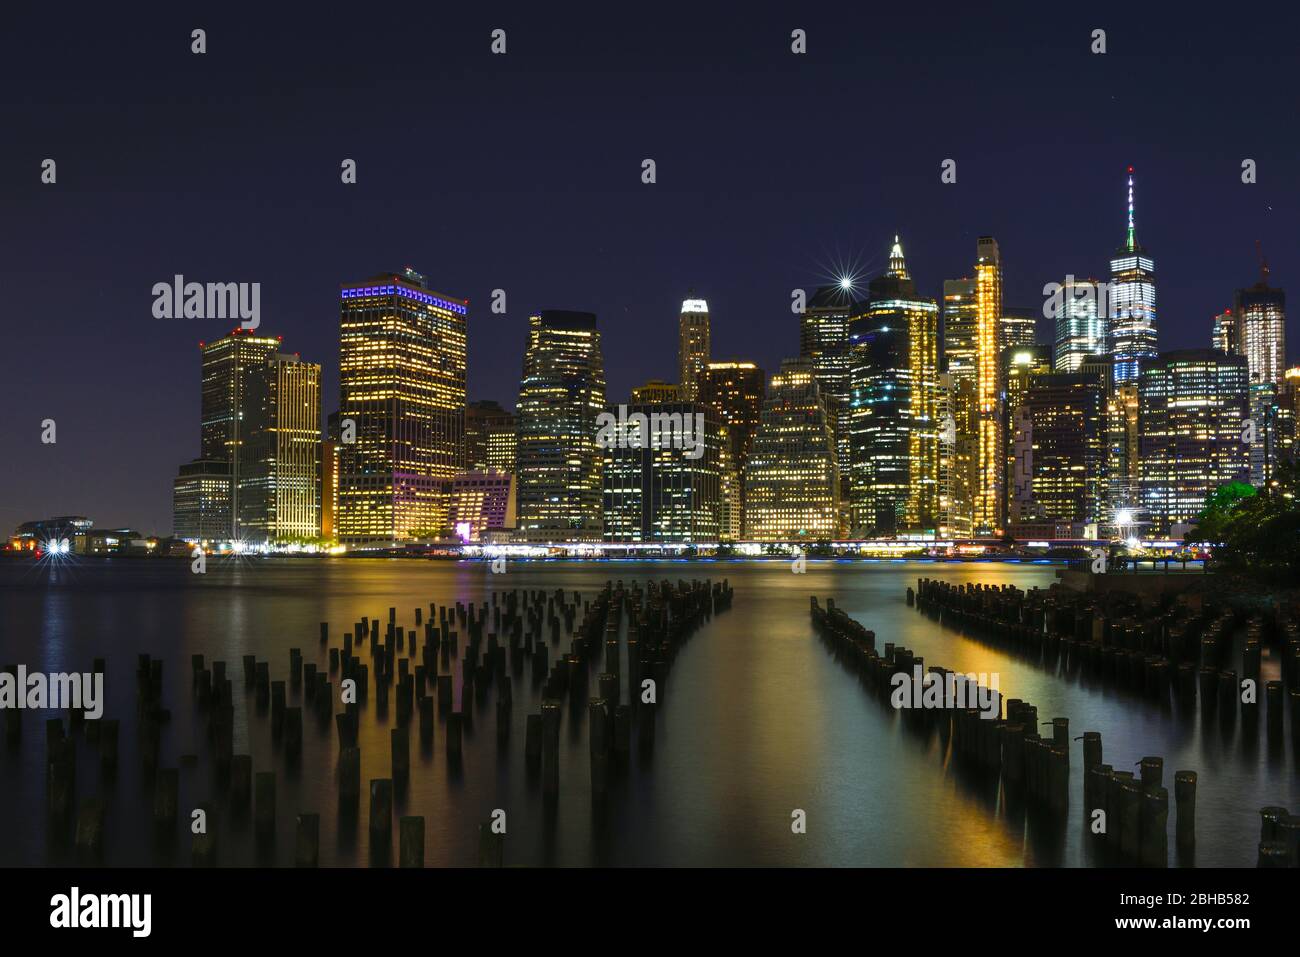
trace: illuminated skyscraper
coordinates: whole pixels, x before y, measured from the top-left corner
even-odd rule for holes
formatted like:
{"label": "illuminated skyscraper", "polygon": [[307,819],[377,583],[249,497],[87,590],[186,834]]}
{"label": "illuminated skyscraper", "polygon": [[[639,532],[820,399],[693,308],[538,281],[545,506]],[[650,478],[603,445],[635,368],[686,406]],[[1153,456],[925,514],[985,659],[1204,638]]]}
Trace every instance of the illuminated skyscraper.
{"label": "illuminated skyscraper", "polygon": [[328,416],[327,421],[326,433],[321,445],[320,468],[320,537],[327,542],[337,542],[337,532],[339,426],[338,415],[335,411]]}
{"label": "illuminated skyscraper", "polygon": [[496,471],[514,474],[516,437],[515,416],[494,400],[483,400],[469,403],[466,408],[465,432],[466,440],[466,471]]}
{"label": "illuminated skyscraper", "polygon": [[1013,308],[1004,306],[1002,314],[999,319],[999,350],[1011,348],[1033,346],[1036,341],[1036,316],[1032,310]]}
{"label": "illuminated skyscraper", "polygon": [[723,538],[740,538],[743,532],[744,498],[744,472],[762,409],[765,392],[765,377],[762,369],[752,362],[723,361],[707,363],[701,375],[699,401],[709,408],[725,433],[726,445],[720,458],[720,466],[724,510],[721,533]]}
{"label": "illuminated skyscraper", "polygon": [[181,466],[173,484],[173,535],[177,538],[197,542],[227,541],[232,537],[232,513],[233,485],[230,462],[223,460],[196,459]]}
{"label": "illuminated skyscraper", "polygon": [[974,279],[964,278],[944,281],[943,320],[943,342],[944,370],[957,381],[965,379],[975,381],[978,328],[978,311],[976,297],[976,284]]}
{"label": "illuminated skyscraper", "polygon": [[1278,453],[1279,461],[1296,461],[1300,456],[1300,366],[1287,368],[1284,373],[1278,404]]}
{"label": "illuminated skyscraper", "polygon": [[954,522],[956,498],[954,489],[957,458],[957,431],[954,411],[956,395],[953,377],[946,372],[939,375],[936,397],[936,416],[938,439],[938,508],[935,520],[937,538],[947,538],[956,536],[958,531]]}
{"label": "illuminated skyscraper", "polygon": [[1054,369],[1058,372],[1076,372],[1093,357],[1107,354],[1107,305],[1104,285],[1094,279],[1078,280],[1071,274],[1062,284],[1061,299],[1057,307],[1054,358]]}
{"label": "illuminated skyscraper", "polygon": [[236,474],[238,539],[248,542],[304,542],[316,539],[320,533],[320,495],[321,418],[320,365],[300,361],[296,355],[277,354],[249,372],[246,389],[247,411],[244,422],[241,460]]}
{"label": "illuminated skyscraper", "polygon": [[1178,535],[1182,526],[1193,522],[1210,494],[1223,484],[1249,479],[1248,449],[1242,439],[1244,421],[1247,417],[1247,362],[1243,357],[1206,349],[1167,352],[1143,364],[1138,386],[1140,427],[1138,464],[1142,502],[1156,533]]}
{"label": "illuminated skyscraper", "polygon": [[[661,380],[650,380],[640,386],[631,389],[631,400],[633,404],[655,404],[682,401],[682,387],[676,384],[668,383]],[[697,395],[699,375],[695,376]]]}
{"label": "illuminated skyscraper", "polygon": [[1250,382],[1280,385],[1285,367],[1285,294],[1283,290],[1268,286],[1268,266],[1264,263],[1260,282],[1249,288],[1237,290],[1235,299],[1237,322],[1234,328],[1236,348],[1228,350],[1246,356]]}
{"label": "illuminated skyscraper", "polygon": [[934,300],[918,297],[899,242],[895,236],[887,274],[870,282],[868,301],[856,307],[850,328],[851,358],[850,436],[851,440],[850,527],[853,535],[891,535],[903,532],[934,534],[939,526],[940,497],[938,307]]}
{"label": "illuminated skyscraper", "polygon": [[679,321],[679,368],[681,396],[685,401],[694,401],[698,395],[698,376],[710,359],[710,318],[706,300],[689,298],[682,303]]}
{"label": "illuminated skyscraper", "polygon": [[516,521],[516,475],[489,469],[467,471],[456,476],[450,483],[448,524],[456,535],[464,541],[481,542],[489,531],[505,532],[514,528]]}
{"label": "illuminated skyscraper", "polygon": [[533,542],[600,541],[602,533],[602,451],[597,444],[597,418],[605,407],[605,379],[600,335],[594,313],[550,310],[531,316],[517,408],[518,529],[522,538]]}
{"label": "illuminated skyscraper", "polygon": [[209,343],[200,343],[202,360],[200,459],[229,462],[232,479],[230,525],[223,539],[235,539],[238,513],[238,480],[241,464],[247,401],[246,396],[250,370],[261,368],[266,361],[278,353],[282,342],[278,337],[258,336],[237,327],[229,334]]}
{"label": "illuminated skyscraper", "polygon": [[603,482],[604,541],[613,542],[648,543],[718,542],[721,530],[722,498],[719,464],[722,438],[717,420],[706,406],[695,402],[664,402],[628,405],[611,442],[605,443]]}
{"label": "illuminated skyscraper", "polygon": [[1115,359],[1113,369],[1116,385],[1136,381],[1140,362],[1157,355],[1155,270],[1154,262],[1137,242],[1135,233],[1134,190],[1133,169],[1129,166],[1126,240],[1111,260],[1111,283],[1109,291],[1109,301],[1111,308],[1110,335],[1110,350]]}
{"label": "illuminated skyscraper", "polygon": [[343,543],[400,542],[437,534],[447,526],[447,481],[461,470],[464,457],[467,302],[430,290],[423,276],[408,268],[399,273],[387,273],[341,288],[340,345],[340,417],[338,538]]}
{"label": "illuminated skyscraper", "polygon": [[1019,410],[1030,388],[1039,378],[1052,372],[1052,348],[1043,344],[1004,348],[1000,361],[1003,385],[1002,411],[1004,416],[1002,446],[1006,460],[1003,487],[1004,500],[999,506],[999,513],[1007,521],[1014,516],[1010,507],[1014,492],[1014,481],[1017,453],[1014,444]]}
{"label": "illuminated skyscraper", "polygon": [[800,318],[800,357],[810,362],[836,439],[838,468],[843,481],[847,482],[850,466],[849,435],[850,431],[848,403],[850,386],[849,324],[854,304],[854,292],[846,281],[837,284],[819,287],[814,293]]}
{"label": "illuminated skyscraper", "polygon": [[745,473],[745,537],[757,541],[811,541],[836,538],[840,532],[839,480],[833,436],[811,363],[806,360],[783,360],[780,372],[772,377]]}
{"label": "illuminated skyscraper", "polygon": [[1211,338],[1213,348],[1226,352],[1239,353],[1236,323],[1236,317],[1232,309],[1226,309],[1214,316]]}
{"label": "illuminated skyscraper", "polygon": [[978,445],[973,522],[975,535],[998,535],[1003,523],[1001,512],[1005,486],[1004,426],[1002,412],[1002,371],[999,348],[999,320],[1002,315],[1002,270],[998,245],[992,237],[979,237],[975,271],[977,320],[975,389]]}
{"label": "illuminated skyscraper", "polygon": [[1249,416],[1254,426],[1254,436],[1250,444],[1251,482],[1262,487],[1271,477],[1277,465],[1280,445],[1279,426],[1279,402],[1285,368],[1285,293],[1268,285],[1269,270],[1266,261],[1261,260],[1261,280],[1250,288],[1237,290],[1234,301],[1236,320],[1231,329],[1231,352],[1246,357],[1249,380],[1250,407]]}
{"label": "illuminated skyscraper", "polygon": [[906,317],[897,308],[874,312],[869,303],[862,304],[862,315],[855,316],[851,324],[852,382],[850,405],[851,457],[849,528],[852,538],[864,538],[895,535],[906,528],[905,513],[910,477],[909,444],[910,430],[911,380],[908,364],[909,335]]}
{"label": "illuminated skyscraper", "polygon": [[975,280],[970,277],[944,281],[942,349],[944,366],[949,385],[946,394],[947,411],[953,422],[953,428],[946,434],[952,440],[947,449],[949,499],[948,506],[950,533],[957,538],[973,537],[978,467],[979,434],[976,391],[979,314]]}
{"label": "illuminated skyscraper", "polygon": [[1101,520],[1104,443],[1104,385],[1095,373],[1048,373],[1033,376],[1017,405],[1013,423],[1013,479],[1009,513],[1012,533],[1019,538],[1094,538]]}
{"label": "illuminated skyscraper", "polygon": [[1135,513],[1140,510],[1141,494],[1137,475],[1138,403],[1137,382],[1115,386],[1113,371],[1114,358],[1108,354],[1086,356],[1078,371],[1096,377],[1102,386],[1103,416],[1102,430],[1103,442],[1100,535],[1118,532],[1111,520],[1117,512]]}

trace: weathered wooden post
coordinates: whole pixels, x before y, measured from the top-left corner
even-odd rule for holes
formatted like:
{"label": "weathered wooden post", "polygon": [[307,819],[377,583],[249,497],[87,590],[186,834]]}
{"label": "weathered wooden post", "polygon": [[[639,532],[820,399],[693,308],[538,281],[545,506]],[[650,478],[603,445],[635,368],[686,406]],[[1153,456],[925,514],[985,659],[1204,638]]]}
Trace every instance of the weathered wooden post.
{"label": "weathered wooden post", "polygon": [[1197,775],[1195,771],[1184,770],[1175,772],[1176,828],[1176,842],[1181,849],[1191,849],[1195,843],[1195,827]]}
{"label": "weathered wooden post", "polygon": [[296,831],[295,868],[317,868],[319,864],[319,833],[320,816],[316,813],[300,812],[297,816]]}
{"label": "weathered wooden post", "polygon": [[339,797],[340,803],[350,810],[354,810],[359,803],[360,787],[361,754],[359,747],[349,747],[340,752],[339,761]]}
{"label": "weathered wooden post", "polygon": [[177,768],[163,768],[158,771],[155,780],[153,815],[155,828],[160,836],[174,836],[178,816],[179,798],[179,773]]}
{"label": "weathered wooden post", "polygon": [[410,735],[408,727],[392,728],[390,733],[391,743],[391,761],[392,777],[394,781],[400,783],[409,780],[410,764]]}
{"label": "weathered wooden post", "polygon": [[274,839],[276,818],[276,776],[274,772],[266,771],[255,774],[255,808],[254,815],[256,832],[259,843],[272,844]]}
{"label": "weathered wooden post", "polygon": [[371,779],[370,786],[369,831],[372,850],[378,848],[385,856],[391,852],[391,838],[393,783],[391,779]]}
{"label": "weathered wooden post", "polygon": [[404,816],[400,818],[399,831],[399,866],[403,868],[422,868],[424,864],[425,820],[423,816]]}
{"label": "weathered wooden post", "polygon": [[230,797],[232,809],[238,814],[246,812],[250,801],[252,786],[252,759],[250,754],[237,754],[232,757],[231,764]]}
{"label": "weathered wooden post", "polygon": [[479,823],[479,867],[490,867],[499,868],[503,866],[504,854],[504,834],[495,832],[491,821]]}

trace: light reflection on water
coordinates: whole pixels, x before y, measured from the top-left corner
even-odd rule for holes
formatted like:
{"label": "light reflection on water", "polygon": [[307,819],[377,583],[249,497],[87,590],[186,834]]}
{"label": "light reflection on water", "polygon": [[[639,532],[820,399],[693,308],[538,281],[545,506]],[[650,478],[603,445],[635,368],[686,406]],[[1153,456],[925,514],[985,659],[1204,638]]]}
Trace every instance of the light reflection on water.
{"label": "light reflection on water", "polygon": [[[317,623],[328,619],[334,644],[362,615],[386,621],[389,605],[409,630],[415,607],[484,601],[492,589],[517,588],[594,592],[607,580],[729,578],[736,604],[704,626],[682,650],[668,680],[653,759],[615,778],[604,808],[592,807],[584,720],[576,725],[565,707],[558,807],[548,814],[523,759],[525,715],[537,711],[541,691],[517,677],[509,749],[497,754],[494,694],[476,710],[460,770],[447,767],[441,722],[428,755],[413,732],[411,783],[395,792],[394,813],[426,817],[426,864],[473,865],[477,860],[477,825],[499,807],[507,811],[507,864],[1001,866],[1093,863],[1081,830],[1081,751],[1072,752],[1071,812],[1063,827],[1031,818],[1001,800],[996,788],[948,764],[937,736],[921,737],[867,694],[809,627],[808,596],[828,597],[877,633],[877,647],[890,640],[953,670],[998,673],[1002,693],[1037,704],[1041,720],[1069,716],[1072,736],[1100,730],[1106,762],[1125,768],[1148,754],[1163,755],[1170,793],[1175,769],[1199,771],[1197,865],[1253,865],[1260,805],[1300,806],[1295,762],[1234,729],[1225,734],[1115,690],[1101,688],[943,628],[904,604],[904,589],[919,576],[1043,588],[1055,579],[1052,565],[815,562],[795,576],[786,562],[514,563],[500,576],[481,563],[334,559],[216,562],[198,577],[182,562],[90,562],[56,578],[35,578],[14,566],[0,567],[0,663],[19,662],[48,671],[88,670],[94,656],[108,659],[108,715],[123,718],[121,770],[114,784],[101,782],[95,749],[79,741],[78,798],[101,792],[109,803],[107,861],[116,864],[189,864],[188,832],[168,846],[156,845],[150,829],[151,789],[139,773],[134,734],[136,654],[143,651],[165,658],[165,703],[173,713],[162,740],[165,766],[195,752],[199,762],[181,768],[182,810],[211,800],[203,716],[192,707],[189,690],[190,654],[225,660],[235,688],[235,752],[252,753],[255,771],[276,769],[278,822],[274,855],[256,853],[249,822],[233,819],[214,802],[223,864],[293,863],[295,813],[321,813],[321,865],[366,865],[373,860],[366,823],[368,780],[389,775],[389,732],[395,716],[376,721],[373,693],[360,727],[363,797],[358,821],[341,817],[337,806],[337,734],[305,711],[303,761],[292,769],[271,741],[270,724],[244,696],[241,657],[250,652],[271,663],[272,679],[286,678],[289,647],[325,668]],[[38,864],[69,859],[45,842],[44,714],[26,714],[20,752],[0,752],[0,864]],[[791,833],[791,812],[807,812],[807,834]]]}

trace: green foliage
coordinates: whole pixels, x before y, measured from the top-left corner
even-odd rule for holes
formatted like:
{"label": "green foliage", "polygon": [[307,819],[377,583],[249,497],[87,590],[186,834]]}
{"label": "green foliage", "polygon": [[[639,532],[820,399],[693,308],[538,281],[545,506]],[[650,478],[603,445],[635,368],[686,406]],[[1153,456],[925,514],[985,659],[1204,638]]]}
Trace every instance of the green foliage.
{"label": "green foliage", "polygon": [[1218,543],[1224,541],[1228,529],[1234,518],[1237,507],[1246,500],[1256,496],[1256,489],[1251,484],[1240,482],[1232,482],[1218,487],[1207,499],[1202,511],[1198,517],[1195,530],[1185,537],[1189,540],[1203,542]]}
{"label": "green foliage", "polygon": [[1257,492],[1243,493],[1240,482],[1222,487],[1208,501],[1199,526],[1193,536],[1197,540],[1219,542],[1213,553],[1214,565],[1270,583],[1295,584],[1300,573],[1300,467],[1292,461],[1281,465],[1267,487]]}

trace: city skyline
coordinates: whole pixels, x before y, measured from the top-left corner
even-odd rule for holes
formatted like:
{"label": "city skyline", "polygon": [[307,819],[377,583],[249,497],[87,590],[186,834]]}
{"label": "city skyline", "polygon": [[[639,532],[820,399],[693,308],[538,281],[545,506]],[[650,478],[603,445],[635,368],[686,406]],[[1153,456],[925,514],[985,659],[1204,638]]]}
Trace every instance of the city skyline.
{"label": "city skyline", "polygon": [[[1282,68],[1265,55],[1279,39],[1257,25],[1233,24],[1209,39],[1148,11],[1109,24],[1111,49],[1103,58],[1088,52],[1089,23],[1056,11],[1038,11],[996,26],[970,14],[939,30],[906,13],[888,12],[872,29],[920,37],[927,54],[873,53],[902,113],[934,118],[975,61],[971,39],[1017,55],[981,64],[998,105],[995,119],[972,110],[948,109],[883,157],[858,147],[867,133],[849,126],[842,150],[786,148],[773,129],[800,138],[835,124],[858,96],[874,96],[873,84],[855,80],[861,47],[848,23],[809,15],[807,60],[789,53],[790,14],[757,13],[738,24],[716,14],[696,14],[687,43],[673,22],[611,32],[603,45],[581,45],[582,69],[567,70],[555,53],[576,52],[574,18],[512,17],[510,54],[490,60],[486,24],[460,11],[444,16],[446,83],[431,91],[411,63],[350,54],[345,78],[336,77],[340,44],[392,37],[379,23],[350,28],[270,14],[255,38],[213,16],[206,60],[190,56],[184,18],[143,25],[128,37],[106,17],[92,17],[85,35],[65,39],[76,62],[15,111],[11,151],[0,168],[14,188],[5,224],[14,242],[0,269],[15,315],[14,350],[36,358],[11,371],[2,440],[11,460],[40,464],[11,470],[3,519],[12,525],[28,515],[89,512],[107,523],[162,530],[168,521],[168,477],[190,457],[197,398],[171,394],[196,343],[228,332],[227,323],[150,317],[149,288],[173,275],[263,283],[262,328],[322,367],[322,395],[337,395],[334,294],[340,281],[409,263],[470,302],[468,398],[511,401],[528,313],[543,308],[589,309],[602,319],[611,396],[651,378],[671,379],[677,366],[675,319],[690,289],[710,304],[714,356],[749,359],[770,372],[797,352],[798,330],[787,307],[791,287],[816,288],[847,268],[866,278],[884,271],[889,236],[901,234],[920,295],[940,299],[944,280],[968,274],[976,236],[996,235],[1006,261],[1004,302],[1032,307],[1043,284],[1070,275],[1107,277],[1109,256],[1123,238],[1121,170],[1132,164],[1140,178],[1138,236],[1159,257],[1161,350],[1204,346],[1208,322],[1259,274],[1253,241],[1261,239],[1278,288],[1293,287],[1300,248],[1288,227],[1291,134],[1273,122],[1285,103]],[[378,102],[418,115],[434,107],[465,142],[430,165],[423,150],[383,150],[337,117],[365,115]],[[166,75],[195,132],[176,137],[141,81]],[[48,388],[62,346],[118,378],[108,395],[91,375]],[[1212,142],[1207,129],[1269,129],[1267,144]],[[39,33],[6,67],[37,70],[50,50]],[[287,64],[302,68],[274,102],[261,93]],[[67,130],[51,132],[39,118],[51,101],[66,107]],[[1239,57],[1257,83],[1246,99],[1229,79]],[[59,421],[59,445],[39,445],[39,422]],[[1171,52],[1158,64],[1142,54],[1157,33]],[[90,90],[124,104],[117,115],[100,115]],[[58,159],[58,183],[40,183],[40,160]],[[338,182],[342,159],[357,159],[357,185]],[[74,477],[90,461],[101,479],[86,489]],[[1241,161],[1258,161],[1258,183],[1241,183]],[[640,182],[644,157],[657,159],[657,183]],[[941,162],[957,160],[957,183],[940,183]],[[503,141],[479,120],[486,114],[512,130]],[[496,288],[509,294],[504,316],[489,311]],[[1044,79],[1028,90],[1015,81],[1029,68]],[[93,144],[111,140],[130,147],[110,157]],[[1079,124],[1054,121],[1068,102]],[[604,78],[599,90],[575,82],[594,73]],[[321,84],[332,93],[327,107],[312,92]],[[114,67],[125,57],[142,66],[124,73]],[[1169,70],[1170,60],[1197,64],[1196,70]],[[707,72],[695,51],[711,51]],[[190,196],[181,216],[173,197]]]}
{"label": "city skyline", "polygon": [[[1006,305],[1002,298],[1003,272],[999,247],[995,237],[983,236],[979,239],[978,252],[973,270],[975,278],[940,280],[947,297],[964,282],[969,288],[967,298],[974,294],[974,306],[970,319],[974,328],[969,330],[954,323],[959,316],[955,313],[942,325],[935,326],[938,307],[935,299],[922,297],[916,305],[928,302],[932,311],[924,340],[938,340],[932,345],[921,346],[937,352],[937,365],[928,365],[908,373],[908,358],[900,359],[902,380],[933,381],[924,391],[910,390],[920,396],[935,388],[940,374],[964,375],[969,358],[964,350],[968,347],[966,337],[973,335],[975,367],[971,376],[973,382],[979,382],[983,375],[995,376],[984,388],[999,399],[986,412],[987,424],[983,427],[977,426],[978,416],[968,427],[973,445],[971,455],[981,457],[964,465],[976,473],[985,468],[981,463],[983,455],[989,459],[987,467],[991,484],[978,479],[973,487],[986,487],[990,491],[982,497],[978,495],[968,504],[974,509],[984,508],[1000,519],[999,530],[1006,530],[1015,523],[1013,469],[1016,457],[1011,446],[1017,427],[1013,420],[1017,411],[1017,402],[1008,398],[1008,369],[1003,367],[1011,360],[1010,352],[1028,345],[1042,353],[1043,372],[1051,371],[1055,364],[1067,369],[1079,361],[1077,355],[1068,360],[1063,357],[1072,348],[1079,329],[1067,320],[1077,311],[1076,291],[1071,286],[1089,287],[1089,281],[1070,276],[1063,285],[1065,308],[1059,308],[1055,316],[1044,306],[1042,318],[1036,323],[1037,337],[1034,343],[1013,343],[1013,338],[1024,338],[1002,319],[1009,314],[1025,311]],[[914,303],[898,301],[919,296],[916,283],[907,267],[899,237],[895,235],[891,244],[888,265],[879,275],[871,276],[855,273],[851,280],[846,276],[841,282],[817,287],[812,290],[797,290],[811,296],[802,314],[791,310],[791,320],[799,327],[800,351],[821,386],[823,368],[834,368],[836,393],[830,393],[824,384],[820,390],[822,402],[828,404],[828,422],[836,436],[842,435],[841,454],[847,456],[851,433],[855,427],[852,423],[858,415],[850,406],[856,407],[859,387],[852,389],[853,401],[848,400],[850,381],[855,383],[861,362],[855,351],[859,333],[850,334],[849,330],[866,317],[883,310],[886,324],[900,305],[910,310]],[[468,416],[478,407],[498,407],[511,419],[517,415],[516,403],[507,399],[503,405],[494,397],[470,398],[463,384],[467,380],[470,363],[465,320],[470,314],[468,301],[460,299],[443,300],[441,292],[423,296],[434,305],[423,307],[439,315],[455,318],[457,312],[462,316],[451,340],[437,339],[438,349],[452,357],[452,361],[460,363],[460,371],[451,370],[448,382],[453,391],[447,395],[446,415],[456,409],[460,409],[460,421],[453,425],[451,419],[443,426],[446,448],[440,453],[440,461],[447,463],[430,472],[430,477],[449,482],[453,477],[473,471],[473,463],[467,460],[458,466],[453,462],[458,450],[462,457],[472,454],[467,442],[466,425]],[[220,370],[223,364],[230,362],[222,357],[235,346],[258,349],[254,361],[265,353],[267,358],[274,358],[281,348],[283,336],[264,335],[237,328],[212,343],[199,343],[204,354],[200,453],[198,457],[182,465],[176,482],[178,489],[186,482],[186,476],[196,474],[196,467],[220,457],[214,450],[223,445],[233,448],[233,455],[227,451],[227,458],[237,462],[241,441],[218,435],[219,430],[230,431],[230,426],[222,423],[231,418],[232,408],[222,406],[213,398],[215,373],[210,368]],[[1204,333],[1204,339],[1216,345],[1221,339],[1244,357],[1250,355],[1252,365],[1261,349],[1257,345],[1251,353],[1251,338],[1243,318],[1250,311],[1242,304],[1257,301],[1278,302],[1276,309],[1271,305],[1266,316],[1258,306],[1255,310],[1268,321],[1268,369],[1280,383],[1281,375],[1289,366],[1284,360],[1284,324],[1279,317],[1284,315],[1284,290],[1268,285],[1270,270],[1265,261],[1261,267],[1261,278],[1254,286],[1235,289],[1233,298],[1234,308],[1212,316]],[[737,354],[721,363],[717,363],[710,347],[708,325],[708,306],[691,291],[681,305],[681,318],[678,331],[678,365],[679,375],[690,354],[692,366],[700,372],[712,365],[753,364],[750,360]],[[883,446],[875,450],[880,454],[868,454],[871,450],[859,451],[854,444],[853,462],[847,462],[840,474],[841,483],[840,496],[843,509],[839,533],[829,536],[835,538],[860,538],[869,533],[893,535],[892,520],[863,522],[852,500],[857,496],[866,501],[881,493],[879,489],[867,488],[864,480],[855,476],[851,484],[849,477],[855,463],[864,458],[878,463],[886,461],[890,452]],[[379,273],[362,283],[342,284],[344,301],[342,355],[346,356],[349,348],[356,352],[356,346],[349,346],[349,317],[354,310],[347,300],[351,297],[388,293],[388,299],[399,302],[395,294],[408,287],[412,291],[402,293],[412,300],[424,294],[416,291],[427,289],[425,277],[408,265],[401,272]],[[938,451],[926,453],[918,460],[915,448],[907,449],[907,442],[916,443],[917,430],[903,428],[896,433],[904,443],[901,458],[903,469],[896,478],[885,482],[885,496],[895,496],[897,501],[891,508],[897,511],[899,531],[903,530],[903,502],[917,494],[916,488],[908,488],[907,460],[929,462],[931,454],[936,456],[934,465],[923,465],[923,469],[939,470]],[[1114,298],[1105,306],[1107,300],[1103,291],[1101,301],[1111,314],[1109,320],[1103,315],[1100,322],[1104,334],[1108,321],[1112,326],[1111,335],[1105,338],[1109,345],[1103,356],[1109,355],[1114,368],[1118,368],[1131,348],[1124,340],[1116,341],[1113,326],[1121,324],[1125,309],[1122,296]],[[672,383],[659,379],[653,379],[641,386],[631,386],[624,395],[632,402],[644,401],[637,395],[664,389],[677,393],[687,394],[686,383]],[[244,483],[235,466],[232,470],[231,491],[233,500],[232,517],[237,537],[243,537],[239,532],[251,523],[240,516],[239,490]],[[1127,248],[1143,249],[1134,241],[1132,188],[1134,171],[1131,166],[1126,169],[1129,192],[1127,234],[1121,253]],[[703,341],[699,346],[687,336],[685,322],[692,313],[702,315],[704,323]],[[822,335],[818,328],[832,329],[828,343],[842,340],[843,355],[838,358],[825,351],[818,337]],[[938,418],[935,414],[939,401],[937,397],[922,400],[929,403],[930,412],[922,417],[933,425],[918,430],[921,435],[938,432]],[[938,521],[946,530],[944,537],[962,536],[965,525],[954,516],[951,520],[945,518]],[[339,409],[330,410],[330,399],[322,397],[319,421],[323,423],[327,417],[333,422],[339,415]],[[374,375],[357,364],[360,359],[352,359],[353,375],[362,375],[362,381],[369,382]],[[223,388],[233,396],[226,401],[238,403],[234,396],[239,380],[228,376]],[[620,398],[603,392],[605,385],[602,379],[601,386],[603,407],[608,407]],[[972,535],[979,534],[990,526],[975,519],[971,523]],[[385,536],[365,535],[355,539],[356,544],[382,540]],[[916,528],[916,506],[914,501],[907,506],[907,512],[913,516],[907,524]],[[605,358],[597,345],[597,360],[602,378],[606,365]],[[1132,459],[1130,452],[1129,466],[1136,480],[1141,463]],[[990,446],[987,452],[978,450],[982,434],[987,435]],[[368,288],[365,283],[396,282],[398,286]],[[960,401],[960,391],[955,388],[947,396],[947,401]],[[1150,357],[1150,361],[1172,351],[1157,345],[1158,352]],[[300,527],[292,538],[299,539],[312,537]],[[745,484],[743,470],[735,476],[742,491]],[[402,429],[400,417],[389,424],[394,428]],[[985,270],[986,263],[993,263],[992,279]],[[441,367],[436,359],[427,371],[432,372]],[[1094,301],[1087,315],[1094,316],[1098,308]],[[843,394],[831,402],[826,401],[829,393],[834,398],[842,388]],[[174,527],[173,531],[178,537],[188,531]],[[981,316],[989,329],[981,334]],[[299,361],[298,354],[279,358]],[[1147,493],[1132,498],[1135,506]],[[1226,325],[1234,314],[1237,318],[1235,325]],[[938,478],[921,480],[938,485]],[[986,356],[982,369],[978,360],[980,356]],[[361,433],[368,431],[368,426],[361,422]],[[541,539],[564,540],[553,535]],[[544,311],[532,313],[534,321]],[[782,360],[782,364],[795,358],[791,355]],[[345,462],[348,451],[345,446],[342,450]],[[438,509],[424,513],[428,515],[438,514]],[[339,539],[345,541],[348,537],[345,531]],[[914,349],[911,362],[918,361]],[[830,319],[832,326],[825,326],[826,317]],[[940,495],[936,486],[930,494]],[[905,337],[902,348],[909,348]],[[336,497],[333,508],[340,508]],[[441,508],[444,513],[448,505],[444,502]],[[901,280],[906,286],[895,288]],[[401,538],[401,534],[393,534],[390,538]],[[584,314],[592,319],[596,321],[594,314]],[[874,330],[873,335],[879,336],[881,330]],[[836,414],[836,408],[842,408],[842,414]],[[1115,383],[1117,389],[1126,383]],[[314,364],[319,371],[323,364]],[[120,527],[127,527],[126,523],[118,523]],[[990,287],[981,292],[980,286]],[[527,379],[520,382],[521,390]],[[1012,324],[1020,321],[1012,317]],[[240,331],[248,333],[240,338]],[[528,349],[525,345],[525,363]],[[902,388],[911,388],[904,382]],[[748,532],[747,521],[743,531]],[[1136,390],[1136,377],[1132,387]],[[312,388],[319,394],[318,386]]]}

